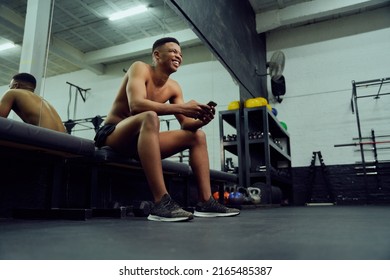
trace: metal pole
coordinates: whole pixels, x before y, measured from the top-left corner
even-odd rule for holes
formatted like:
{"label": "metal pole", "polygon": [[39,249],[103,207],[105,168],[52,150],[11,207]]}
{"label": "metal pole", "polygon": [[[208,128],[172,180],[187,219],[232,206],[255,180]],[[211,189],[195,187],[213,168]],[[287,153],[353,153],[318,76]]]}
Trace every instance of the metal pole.
{"label": "metal pole", "polygon": [[[375,135],[375,138],[389,138],[390,136],[390,135]],[[362,139],[372,139],[372,137],[362,137]],[[355,138],[351,138],[354,140],[358,140],[360,138],[353,137]]]}
{"label": "metal pole", "polygon": [[361,127],[360,123],[360,119],[357,101],[357,94],[356,85],[355,81],[352,81],[353,91],[352,89],[353,94],[354,108],[355,108],[357,124],[359,141],[360,150],[361,154],[362,164],[364,179],[365,189],[366,193],[366,197],[367,201],[369,200],[368,193],[368,189],[367,174],[365,158],[363,149],[362,138]]}
{"label": "metal pole", "polygon": [[340,147],[349,146],[366,145],[370,145],[383,144],[390,143],[390,140],[386,140],[388,141],[375,141],[363,142],[359,142],[343,144],[337,144],[333,146],[335,147]]}
{"label": "metal pole", "polygon": [[377,99],[381,96],[386,95],[390,95],[390,92],[386,93],[380,93],[368,95],[356,97],[359,98],[363,98],[374,97],[374,99]]}
{"label": "metal pole", "polygon": [[357,82],[354,82],[355,86],[359,87],[362,86],[366,86],[377,85],[382,83],[386,83],[390,82],[390,77],[385,77],[387,78],[377,79],[369,80]]}
{"label": "metal pole", "polygon": [[379,174],[378,161],[378,156],[376,142],[375,133],[373,129],[371,131],[372,139],[373,143],[374,141],[373,148],[375,163],[375,165],[377,172],[376,180],[377,184],[377,189],[380,190],[381,190],[381,182]]}

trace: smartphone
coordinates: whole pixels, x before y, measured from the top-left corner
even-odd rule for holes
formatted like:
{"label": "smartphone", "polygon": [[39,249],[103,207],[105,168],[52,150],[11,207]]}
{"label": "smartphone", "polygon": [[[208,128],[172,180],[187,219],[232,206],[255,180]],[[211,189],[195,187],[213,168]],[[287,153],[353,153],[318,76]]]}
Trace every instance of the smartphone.
{"label": "smartphone", "polygon": [[218,104],[213,101],[211,101],[206,104],[209,106],[216,107],[217,105]]}

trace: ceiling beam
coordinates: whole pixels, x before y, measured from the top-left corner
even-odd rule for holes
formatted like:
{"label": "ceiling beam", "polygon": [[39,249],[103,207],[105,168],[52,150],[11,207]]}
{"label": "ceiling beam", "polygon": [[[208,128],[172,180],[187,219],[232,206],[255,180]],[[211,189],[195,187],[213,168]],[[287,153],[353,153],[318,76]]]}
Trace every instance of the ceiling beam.
{"label": "ceiling beam", "polygon": [[104,65],[100,64],[93,64],[85,62],[85,54],[71,46],[65,42],[57,38],[53,37],[51,41],[50,48],[50,52],[76,66],[83,69],[87,69],[99,75],[104,74]]}
{"label": "ceiling beam", "polygon": [[256,27],[257,33],[262,33],[281,27],[299,23],[331,16],[348,11],[357,11],[360,9],[378,5],[388,2],[388,0],[329,0],[325,1],[321,0],[314,0],[285,7],[287,8],[273,10],[256,14]]}
{"label": "ceiling beam", "polygon": [[[11,33],[16,37],[14,38],[20,38],[20,41],[21,41],[23,36],[19,35],[23,33],[25,22],[24,18],[19,15],[12,10],[7,7],[3,5],[0,5],[0,26],[4,29]],[[20,42],[16,42],[15,41],[13,42],[18,44],[22,42]],[[5,39],[11,40],[11,38],[7,38]]]}
{"label": "ceiling beam", "polygon": [[4,5],[0,5],[0,18],[1,18],[7,21],[12,24],[16,27],[23,30],[24,28],[25,23],[25,19],[23,17],[16,13],[15,12]]}
{"label": "ceiling beam", "polygon": [[[90,64],[94,64],[110,62],[137,57],[143,55],[151,54],[151,48],[154,42],[158,39],[162,37],[162,34],[157,36],[150,37],[148,38],[142,39],[127,43],[90,52],[86,53],[84,58],[85,63]],[[200,43],[201,41],[191,29],[187,29],[182,31],[166,34],[165,33],[164,37],[175,37],[180,41],[180,45],[183,47],[191,46]]]}

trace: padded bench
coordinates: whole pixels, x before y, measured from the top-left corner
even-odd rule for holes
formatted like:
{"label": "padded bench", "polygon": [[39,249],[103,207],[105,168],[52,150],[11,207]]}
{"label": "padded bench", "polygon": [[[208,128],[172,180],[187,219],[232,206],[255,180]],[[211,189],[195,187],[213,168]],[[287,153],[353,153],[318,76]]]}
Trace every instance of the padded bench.
{"label": "padded bench", "polygon": [[238,182],[238,178],[237,174],[230,173],[222,171],[212,169],[211,171],[210,169],[210,175],[211,181],[216,182],[220,182],[224,183],[227,182],[232,183],[236,183]]}
{"label": "padded bench", "polygon": [[[108,146],[101,147],[103,148],[96,149],[94,156],[95,160],[95,163],[108,164],[138,169],[142,169],[140,162],[136,160],[129,157],[124,156],[114,151]],[[179,176],[188,176],[191,171],[190,167],[186,164],[172,161],[165,158],[162,162],[163,172],[166,174],[175,174]]]}
{"label": "padded bench", "polygon": [[[82,215],[89,217],[90,213],[86,213],[87,208],[93,208],[96,204],[96,196],[98,195],[97,184],[99,168],[107,166],[131,169],[135,172],[143,172],[140,162],[117,153],[108,147],[97,149],[94,145],[94,141],[87,139],[27,124],[20,121],[0,117],[0,148],[3,160],[6,159],[3,155],[22,160],[27,156],[44,161],[50,159],[48,163],[53,169],[53,180],[49,198],[50,202],[46,204],[47,209],[51,210],[60,208],[61,186],[63,182],[62,178],[67,174],[63,174],[64,166],[75,161],[84,163],[91,167],[92,172],[91,177],[91,188],[90,192],[91,204],[87,206]],[[173,178],[179,178],[188,182],[189,178],[193,177],[192,171],[188,164],[173,161],[165,158],[162,162],[164,175]],[[210,170],[210,178],[213,183],[222,185],[227,182],[237,182],[237,175],[215,170]],[[68,209],[73,217],[78,215]],[[59,212],[57,216],[61,217],[66,214]],[[188,183],[186,190],[187,202],[188,200]]]}
{"label": "padded bench", "polygon": [[[140,162],[134,159],[121,155],[114,151],[108,146],[105,146],[101,148],[96,150],[95,155],[95,162],[116,165],[124,167],[128,167],[142,169]],[[189,165],[185,163],[177,162],[173,161],[169,159],[162,159],[162,165],[164,174],[174,174],[178,176],[189,176],[194,175]],[[217,182],[228,182],[235,183],[239,180],[237,174],[230,173],[222,171],[210,169],[210,177],[212,181]]]}
{"label": "padded bench", "polygon": [[[0,117],[0,139],[1,163],[7,166],[12,162],[13,166],[20,178],[16,178],[16,180],[22,181],[24,176],[34,170],[36,174],[44,171],[37,166],[46,166],[52,174],[39,175],[42,181],[44,176],[51,177],[52,180],[46,194],[39,192],[43,197],[45,209],[33,209],[30,211],[22,211],[22,209],[15,211],[14,216],[37,218],[42,217],[52,218],[67,215],[77,219],[84,219],[90,216],[88,209],[73,210],[69,209],[65,210],[59,210],[62,193],[62,187],[64,179],[64,168],[69,160],[89,158],[93,158],[95,151],[94,141],[78,137],[25,123],[20,121]],[[29,201],[37,200],[39,196],[37,193],[30,194]],[[35,166],[28,166],[25,162],[30,162]],[[14,197],[15,193],[10,190],[9,194]],[[12,202],[2,201],[7,205],[11,203],[12,207]],[[26,185],[35,183],[33,182],[27,182]],[[0,209],[5,206],[0,205]],[[50,212],[46,210],[54,210]]]}
{"label": "padded bench", "polygon": [[0,145],[12,148],[26,149],[34,151],[41,152],[68,158],[77,157],[93,157],[95,152],[94,141],[78,137],[44,128],[5,118],[0,117]]}

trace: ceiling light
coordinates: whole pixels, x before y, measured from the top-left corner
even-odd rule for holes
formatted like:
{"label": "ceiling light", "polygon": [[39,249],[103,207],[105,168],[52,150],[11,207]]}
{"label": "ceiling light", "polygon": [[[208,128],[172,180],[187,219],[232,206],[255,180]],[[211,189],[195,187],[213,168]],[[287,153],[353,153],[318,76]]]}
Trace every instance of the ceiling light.
{"label": "ceiling light", "polygon": [[15,44],[10,42],[10,43],[1,44],[0,47],[0,51],[1,51],[15,47],[17,46]]}
{"label": "ceiling light", "polygon": [[138,6],[127,10],[115,13],[110,16],[109,15],[109,20],[113,21],[116,20],[131,16],[141,13],[146,12],[148,8],[146,7],[148,6],[141,5],[143,6]]}

